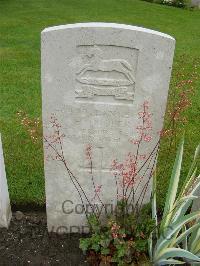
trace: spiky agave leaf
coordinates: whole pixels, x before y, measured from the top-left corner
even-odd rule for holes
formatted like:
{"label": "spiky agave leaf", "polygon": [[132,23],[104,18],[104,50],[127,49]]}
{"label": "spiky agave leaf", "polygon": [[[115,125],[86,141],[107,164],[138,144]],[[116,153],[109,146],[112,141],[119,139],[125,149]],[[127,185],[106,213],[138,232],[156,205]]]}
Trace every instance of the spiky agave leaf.
{"label": "spiky agave leaf", "polygon": [[[187,229],[185,228],[182,234],[179,235],[176,239],[176,240],[175,244],[179,244],[186,238],[191,234],[194,232],[196,232],[197,229],[200,228],[200,224],[196,223],[198,224],[195,224]],[[188,247],[187,248],[188,250]]]}
{"label": "spiky agave leaf", "polygon": [[153,232],[151,232],[151,233],[148,240],[148,251],[150,259],[152,262],[153,256]]}
{"label": "spiky agave leaf", "polygon": [[[184,264],[183,260],[192,264],[200,265],[200,229],[198,224],[194,224],[190,227],[188,227],[188,223],[192,221],[196,221],[200,220],[200,212],[195,212],[185,215],[192,203],[195,198],[196,200],[195,192],[200,188],[200,176],[196,177],[196,161],[200,152],[200,146],[196,149],[194,159],[186,180],[185,184],[182,188],[181,192],[177,198],[177,192],[180,174],[183,152],[183,140],[182,140],[177,153],[170,181],[165,207],[163,218],[163,222],[161,224],[160,237],[157,241],[156,245],[154,249],[151,247],[151,254],[154,265],[167,265]],[[156,204],[152,202],[152,208],[153,206],[152,214],[154,213]],[[185,249],[180,249],[179,244],[185,244]],[[152,248],[154,250],[152,255]],[[151,242],[152,240],[152,234],[151,236]],[[180,258],[181,260],[175,258]]]}
{"label": "spiky agave leaf", "polygon": [[155,224],[157,228],[158,223],[157,216],[157,211],[156,196],[156,192],[157,186],[156,188],[157,180],[156,172],[155,170],[153,176],[153,180],[152,195],[152,219],[155,220]]}
{"label": "spiky agave leaf", "polygon": [[185,262],[173,259],[162,259],[164,260],[160,260],[156,265],[157,266],[172,265],[178,265],[185,264]]}
{"label": "spiky agave leaf", "polygon": [[[195,196],[188,196],[183,198],[178,202],[177,203],[174,207],[174,208],[171,221],[173,223],[177,221],[178,221],[179,217],[181,217],[186,214],[187,211],[192,204],[193,200],[197,199],[199,197]],[[200,184],[199,185],[200,187]]]}
{"label": "spiky agave leaf", "polygon": [[161,225],[161,233],[164,229],[164,228],[168,226],[170,222],[171,217],[174,203],[176,198],[179,181],[181,168],[183,153],[183,151],[184,139],[182,139],[178,149],[174,165],[171,177],[166,200],[165,205],[163,216],[163,219]]}
{"label": "spiky agave leaf", "polygon": [[[189,263],[191,263],[200,262],[200,258],[192,253],[186,250],[184,250],[180,248],[167,248],[163,250],[161,254],[161,259],[158,260],[160,261],[165,259],[176,258],[181,258]],[[155,265],[160,265],[158,261],[157,263],[155,260]]]}
{"label": "spiky agave leaf", "polygon": [[199,226],[192,234],[189,240],[189,250],[195,254],[199,256],[200,256],[200,220],[198,221],[197,222],[197,223]]}
{"label": "spiky agave leaf", "polygon": [[199,144],[196,149],[195,152],[194,156],[193,161],[190,168],[187,176],[180,192],[179,197],[180,199],[183,196],[185,188],[186,190],[187,188],[187,187],[191,185],[194,180],[197,167],[196,167],[198,159],[200,156],[200,144]]}
{"label": "spiky agave leaf", "polygon": [[200,211],[199,211],[187,215],[183,217],[177,222],[173,224],[172,224],[167,228],[165,230],[158,241],[155,247],[154,256],[154,260],[157,261],[160,259],[162,259],[162,255],[163,251],[164,250],[174,245],[171,244],[177,241],[174,241],[174,236],[176,237],[177,232],[180,232],[183,226],[189,222],[194,220],[198,218],[200,218]]}

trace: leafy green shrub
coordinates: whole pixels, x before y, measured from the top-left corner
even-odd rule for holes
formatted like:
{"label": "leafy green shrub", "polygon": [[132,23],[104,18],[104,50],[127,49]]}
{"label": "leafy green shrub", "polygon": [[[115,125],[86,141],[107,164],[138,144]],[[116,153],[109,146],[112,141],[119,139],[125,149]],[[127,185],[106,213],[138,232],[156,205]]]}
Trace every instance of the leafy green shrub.
{"label": "leafy green shrub", "polygon": [[89,256],[91,251],[95,253],[95,257],[100,261],[105,261],[109,263],[115,263],[118,265],[128,265],[133,262],[136,263],[141,259],[147,260],[148,246],[148,237],[150,233],[154,227],[154,222],[147,207],[142,209],[139,216],[137,216],[133,213],[127,214],[123,216],[123,211],[119,213],[119,208],[124,209],[126,202],[120,201],[117,206],[118,210],[118,215],[114,217],[109,217],[106,225],[102,226],[97,218],[93,215],[89,216],[89,221],[91,228],[91,236],[87,238],[80,239],[80,247],[83,251],[85,253]]}
{"label": "leafy green shrub", "polygon": [[186,0],[161,0],[161,4],[170,5],[168,6],[182,7],[180,8],[188,7],[189,2]]}
{"label": "leafy green shrub", "polygon": [[144,0],[148,2],[161,4],[171,6],[183,8],[185,8],[189,6],[189,0]]}

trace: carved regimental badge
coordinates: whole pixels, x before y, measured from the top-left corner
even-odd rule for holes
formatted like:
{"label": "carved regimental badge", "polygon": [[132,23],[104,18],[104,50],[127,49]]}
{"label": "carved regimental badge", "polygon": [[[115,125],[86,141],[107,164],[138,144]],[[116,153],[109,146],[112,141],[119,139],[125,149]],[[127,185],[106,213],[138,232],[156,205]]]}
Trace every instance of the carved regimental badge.
{"label": "carved regimental badge", "polygon": [[[75,91],[76,95],[76,98],[92,98],[100,96],[113,96],[117,100],[124,100],[131,101],[134,99],[135,83],[135,76],[137,61],[137,50],[129,48],[110,45],[109,46],[103,45],[83,45],[77,47],[79,53],[81,57],[81,64],[82,65],[78,66],[75,78],[76,80],[76,87]],[[130,59],[135,62],[129,62]],[[133,52],[133,56],[129,55]]]}

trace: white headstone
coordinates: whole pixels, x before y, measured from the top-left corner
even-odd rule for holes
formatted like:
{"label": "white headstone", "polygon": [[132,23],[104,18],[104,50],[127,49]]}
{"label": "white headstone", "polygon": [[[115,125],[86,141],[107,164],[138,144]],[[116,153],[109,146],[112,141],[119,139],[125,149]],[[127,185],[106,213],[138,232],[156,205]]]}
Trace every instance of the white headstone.
{"label": "white headstone", "polygon": [[4,161],[2,144],[1,139],[1,134],[0,136],[0,227],[4,227],[8,228],[11,218],[12,214],[11,211],[10,202],[7,184],[5,169]]}
{"label": "white headstone", "polygon": [[194,7],[200,8],[200,0],[191,0],[191,6]]}
{"label": "white headstone", "polygon": [[[94,204],[103,207],[102,213],[115,205],[116,201],[128,196],[124,191],[127,185],[129,193],[134,186],[134,202],[141,204],[149,201],[151,192],[151,184],[149,177],[155,164],[156,150],[162,128],[166,105],[175,44],[175,40],[171,36],[155,31],[133,26],[107,23],[82,23],[80,24],[58,26],[45,29],[42,33],[42,82],[45,161],[46,193],[48,225],[48,229],[56,231],[60,227],[65,227],[64,231],[74,231],[87,223],[84,212],[90,213]],[[61,160],[63,155],[66,160],[66,166]],[[82,208],[80,194],[83,200],[84,208]],[[64,134],[60,140],[57,134]]]}

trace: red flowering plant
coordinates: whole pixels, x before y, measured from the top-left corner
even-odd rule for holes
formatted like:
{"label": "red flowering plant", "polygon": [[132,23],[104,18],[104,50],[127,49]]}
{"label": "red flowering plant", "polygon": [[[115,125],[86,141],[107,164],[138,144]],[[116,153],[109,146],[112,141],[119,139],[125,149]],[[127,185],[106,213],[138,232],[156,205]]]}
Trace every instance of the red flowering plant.
{"label": "red flowering plant", "polygon": [[[88,214],[86,209],[84,209],[86,217],[91,228],[91,236],[80,240],[80,246],[82,250],[87,251],[91,258],[91,252],[95,254],[95,259],[112,263],[122,264],[124,260],[128,263],[132,262],[134,257],[135,263],[141,256],[146,258],[147,244],[147,240],[153,226],[150,214],[142,209],[142,204],[155,164],[151,162],[155,160],[158,148],[158,142],[151,154],[140,154],[140,147],[142,142],[150,142],[152,138],[151,133],[152,128],[151,119],[151,115],[148,102],[144,102],[142,106],[142,111],[137,114],[141,123],[137,126],[138,138],[130,140],[130,145],[137,146],[136,153],[129,152],[124,161],[121,162],[115,159],[111,162],[110,172],[113,176],[116,186],[116,191],[117,205],[114,214],[109,214],[107,218],[108,223],[105,225],[101,224],[100,217],[101,213],[100,209],[95,207],[92,203],[96,198],[101,203],[102,208],[106,208],[101,197],[102,186],[95,181],[95,177],[93,171],[93,148],[91,144],[87,144],[85,148],[85,155],[89,168],[89,174],[93,190],[93,196],[88,195],[81,185],[78,177],[71,170],[65,157],[63,146],[63,142],[65,135],[62,131],[62,127],[54,113],[50,120],[51,132],[48,136],[44,136],[45,149],[49,150],[46,160],[55,160],[63,164],[76,191],[78,192],[83,208],[85,208],[85,201],[89,205],[92,211],[92,215]],[[32,139],[35,141],[34,131],[31,128],[32,121],[28,119],[27,115],[24,116],[20,113],[21,122],[27,129]],[[146,167],[151,170],[149,173],[139,197],[135,198],[135,195],[146,173],[140,171]],[[132,202],[131,206],[135,206],[132,210],[128,210],[128,202]]]}
{"label": "red flowering plant", "polygon": [[[136,153],[129,152],[123,162],[118,162],[117,159],[113,160],[112,165],[113,174],[115,178],[116,182],[117,190],[117,199],[118,201],[120,196],[127,204],[132,195],[132,201],[138,208],[139,201],[141,206],[143,202],[144,196],[150,181],[155,164],[158,149],[159,145],[159,141],[155,146],[150,154],[146,154],[140,153],[140,149],[141,145],[150,142],[152,139],[151,130],[152,132],[152,121],[151,119],[152,115],[149,110],[149,102],[145,101],[142,106],[143,110],[138,113],[139,119],[142,123],[136,127],[138,134],[138,139],[131,139],[130,142],[132,145],[136,145]],[[141,185],[141,183],[148,170],[149,177],[137,201],[135,203],[135,195]],[[146,171],[142,174],[142,169],[146,167]],[[151,162],[154,160],[154,163]],[[139,210],[137,208],[135,210]]]}
{"label": "red flowering plant", "polygon": [[[154,223],[151,217],[150,209],[143,207],[143,201],[154,170],[159,144],[159,140],[149,154],[144,154],[140,152],[141,145],[151,142],[152,138],[152,123],[149,102],[145,101],[142,106],[142,110],[138,113],[139,123],[136,128],[138,135],[136,139],[130,139],[130,146],[134,145],[136,152],[128,152],[124,160],[120,161],[116,158],[111,163],[111,167],[110,172],[115,180],[116,188],[116,194],[117,204],[114,213],[108,214],[106,225],[101,223],[100,214],[101,216],[101,209],[97,208],[91,203],[97,199],[101,203],[102,208],[106,208],[101,197],[102,186],[96,182],[93,169],[93,148],[91,144],[87,144],[85,148],[85,155],[89,170],[88,172],[90,177],[93,190],[93,196],[88,195],[82,186],[78,178],[69,167],[64,153],[63,142],[65,135],[62,131],[62,127],[55,114],[52,114],[50,121],[52,131],[49,135],[44,136],[45,148],[49,151],[46,160],[55,160],[63,164],[70,179],[80,198],[83,208],[85,208],[85,201],[89,205],[92,211],[91,215],[88,214],[86,209],[84,209],[86,217],[91,229],[91,235],[86,238],[80,239],[80,248],[88,254],[92,264],[102,261],[111,264],[123,265],[133,263],[141,263],[141,260],[147,260],[147,253],[148,237],[154,226]],[[22,121],[23,125],[28,127],[29,133],[34,131],[29,130],[30,124],[26,116]],[[129,206],[132,207],[131,211]]]}
{"label": "red flowering plant", "polygon": [[[139,137],[130,139],[130,150],[122,160],[115,158],[110,163],[110,172],[111,176],[114,180],[116,192],[116,207],[114,213],[108,214],[106,224],[102,224],[100,218],[102,208],[107,208],[102,199],[102,185],[96,181],[94,167],[94,148],[89,142],[85,147],[85,157],[87,162],[89,175],[93,192],[88,195],[82,186],[78,178],[69,167],[67,159],[64,154],[63,147],[63,143],[65,136],[62,131],[62,127],[57,118],[56,114],[52,114],[50,125],[52,129],[52,133],[48,136],[44,136],[46,149],[50,150],[46,160],[56,160],[63,164],[73,185],[79,196],[85,212],[86,217],[91,228],[91,235],[80,240],[80,248],[89,255],[92,265],[102,262],[107,265],[124,265],[132,263],[141,265],[141,259],[147,261],[147,241],[154,224],[151,218],[151,212],[148,206],[144,206],[144,199],[155,168],[160,140],[156,143],[151,151],[147,154],[141,153],[141,146],[151,143],[153,134],[152,115],[148,101],[144,101],[141,110],[138,114],[139,123],[135,129]],[[182,115],[184,111],[191,105],[190,98],[193,92],[193,82],[195,76],[190,79],[180,81],[176,84],[176,88],[179,89],[179,96],[174,98],[177,102],[169,106],[167,114],[168,125],[161,132],[157,132],[161,138],[167,139],[170,149],[176,141],[178,124],[187,122]],[[38,140],[37,135],[39,124],[38,120],[32,121],[25,113],[21,112],[17,115],[21,118],[21,123],[25,126],[34,142]],[[89,205],[92,211],[90,216],[85,208],[85,202]],[[97,208],[93,204],[97,200],[101,203],[101,208]],[[129,206],[132,207],[131,211]]]}
{"label": "red flowering plant", "polygon": [[[143,202],[155,165],[159,143],[157,143],[151,153],[147,154],[140,153],[140,146],[144,143],[149,143],[152,139],[152,123],[151,119],[152,115],[150,112],[149,102],[145,101],[142,106],[142,111],[138,113],[140,124],[137,126],[138,138],[130,140],[130,145],[136,145],[136,153],[130,152],[129,151],[123,162],[116,159],[113,160],[111,164],[111,172],[114,178],[116,186],[116,192],[117,204],[113,214],[108,215],[107,219],[108,221],[106,225],[101,224],[100,220],[96,216],[92,215],[89,218],[89,222],[91,226],[91,236],[80,240],[80,248],[89,255],[89,260],[92,265],[97,265],[101,260],[108,265],[110,265],[114,263],[118,265],[127,265],[134,262],[136,264],[141,262],[141,257],[145,262],[147,259],[148,237],[154,226],[154,222],[151,217],[150,209],[148,207],[143,207]],[[86,153],[87,157],[90,162],[90,168],[91,178],[95,192],[95,196],[101,201],[100,196],[101,186],[95,186],[92,168],[92,147],[90,144],[86,149]]]}

